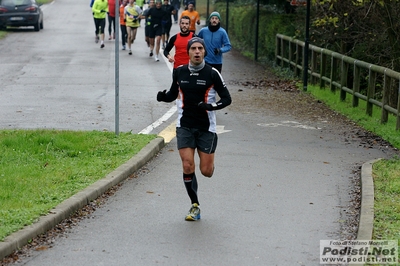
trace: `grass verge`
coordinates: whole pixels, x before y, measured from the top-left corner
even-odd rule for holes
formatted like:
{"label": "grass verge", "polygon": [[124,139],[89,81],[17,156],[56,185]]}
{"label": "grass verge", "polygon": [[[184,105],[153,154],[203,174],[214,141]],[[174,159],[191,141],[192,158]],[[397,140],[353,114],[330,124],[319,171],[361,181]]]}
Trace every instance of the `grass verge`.
{"label": "grass verge", "polygon": [[[373,229],[373,240],[396,240],[400,239],[400,158],[383,159],[373,164],[374,191],[375,195],[374,206],[374,211],[375,215]],[[393,115],[389,117],[389,121],[385,124],[380,124],[380,108],[374,107],[372,118],[366,114],[366,102],[360,99],[358,107],[353,108],[351,102],[351,97],[347,97],[345,101],[340,101],[338,93],[334,94],[328,89],[323,89],[313,86],[308,86],[308,92],[318,99],[327,104],[331,109],[339,112],[353,120],[365,129],[374,133],[391,143],[395,147],[400,149],[400,132],[396,130],[396,119]]]}
{"label": "grass verge", "polygon": [[373,166],[373,174],[375,193],[375,202],[374,235],[374,239],[379,240],[396,240],[400,239],[400,171],[400,165],[398,159],[396,160],[383,160],[376,162]]}
{"label": "grass verge", "polygon": [[111,132],[89,131],[25,130],[0,130],[0,240],[15,231],[38,220],[40,216],[45,214],[60,203],[108,174],[127,161],[152,140],[157,135],[136,135],[129,133],[123,133],[118,136]]}

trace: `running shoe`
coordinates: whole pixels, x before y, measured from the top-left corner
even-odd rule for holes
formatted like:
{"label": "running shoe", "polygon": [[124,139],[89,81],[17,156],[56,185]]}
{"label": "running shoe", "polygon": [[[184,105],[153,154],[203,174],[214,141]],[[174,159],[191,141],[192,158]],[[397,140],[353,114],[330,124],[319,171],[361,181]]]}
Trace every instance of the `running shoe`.
{"label": "running shoe", "polygon": [[104,48],[105,45],[103,44],[101,44],[100,48]]}
{"label": "running shoe", "polygon": [[126,46],[124,45],[123,44],[122,50],[126,50]]}
{"label": "running shoe", "polygon": [[159,60],[158,56],[156,56],[155,59],[156,62],[160,61]]}
{"label": "running shoe", "polygon": [[132,55],[132,51],[130,49],[129,51],[129,55]]}
{"label": "running shoe", "polygon": [[186,215],[185,220],[188,221],[196,221],[200,219],[200,208],[199,208],[197,203],[194,203],[190,209],[188,214]]}
{"label": "running shoe", "polygon": [[153,55],[153,51],[150,51],[150,52],[149,56],[152,57]]}
{"label": "running shoe", "polygon": [[99,41],[99,36],[95,36],[95,43],[98,43]]}

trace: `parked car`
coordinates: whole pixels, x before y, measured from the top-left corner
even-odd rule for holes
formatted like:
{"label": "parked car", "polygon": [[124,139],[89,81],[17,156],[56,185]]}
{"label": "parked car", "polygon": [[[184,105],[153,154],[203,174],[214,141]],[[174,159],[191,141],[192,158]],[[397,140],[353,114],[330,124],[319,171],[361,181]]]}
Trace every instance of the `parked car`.
{"label": "parked car", "polygon": [[43,28],[43,13],[41,9],[39,4],[37,4],[35,0],[0,0],[0,29],[4,29],[8,26],[13,26],[17,27],[24,26],[33,26],[35,31],[38,31]]}

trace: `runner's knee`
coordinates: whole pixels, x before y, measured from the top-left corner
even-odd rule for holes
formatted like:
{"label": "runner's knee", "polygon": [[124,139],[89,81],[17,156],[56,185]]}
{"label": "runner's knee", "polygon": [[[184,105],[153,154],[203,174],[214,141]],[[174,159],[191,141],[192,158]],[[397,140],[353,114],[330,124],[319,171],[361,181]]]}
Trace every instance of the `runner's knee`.
{"label": "runner's knee", "polygon": [[200,169],[200,170],[202,174],[203,175],[207,177],[211,177],[213,174],[214,170],[214,166],[208,165],[206,166],[202,166]]}

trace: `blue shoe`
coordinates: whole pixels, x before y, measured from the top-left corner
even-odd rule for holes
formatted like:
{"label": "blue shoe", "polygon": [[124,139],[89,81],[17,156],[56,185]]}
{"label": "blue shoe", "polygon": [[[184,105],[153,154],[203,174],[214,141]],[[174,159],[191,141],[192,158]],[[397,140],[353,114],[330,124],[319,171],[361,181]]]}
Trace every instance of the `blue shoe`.
{"label": "blue shoe", "polygon": [[199,208],[197,203],[194,203],[190,209],[188,214],[186,215],[185,220],[188,221],[196,221],[200,219],[201,218],[200,213],[200,208]]}

